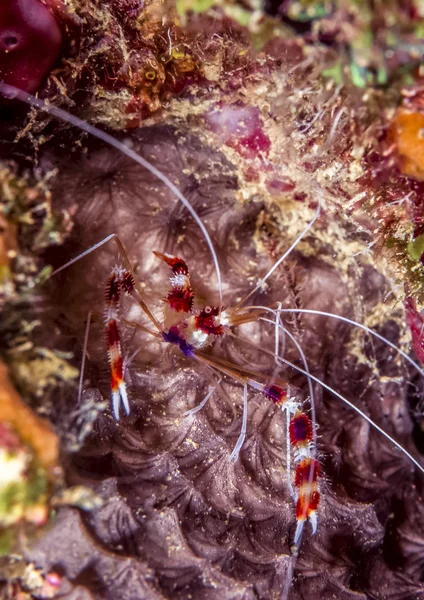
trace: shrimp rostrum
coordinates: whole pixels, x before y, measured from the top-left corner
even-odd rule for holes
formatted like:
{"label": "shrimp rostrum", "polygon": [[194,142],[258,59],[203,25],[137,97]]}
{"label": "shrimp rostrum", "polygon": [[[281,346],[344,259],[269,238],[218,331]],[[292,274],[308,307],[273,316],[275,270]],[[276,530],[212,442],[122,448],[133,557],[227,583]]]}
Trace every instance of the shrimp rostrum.
{"label": "shrimp rostrum", "polygon": [[[202,435],[194,440],[193,429],[210,410],[212,423],[221,409],[227,414],[216,429],[213,448],[220,448],[222,461],[211,454],[203,455],[197,464],[215,465],[214,476],[222,488],[207,495],[214,483],[203,483],[204,497],[220,511],[240,520],[239,510],[258,514],[259,508],[272,520],[275,509],[284,505],[294,527],[282,533],[277,544],[280,552],[288,545],[291,556],[276,588],[282,598],[288,595],[297,559],[297,573],[312,573],[315,559],[297,558],[304,532],[319,533],[323,527],[335,527],[333,512],[348,521],[353,513],[358,521],[365,510],[374,538],[363,544],[381,545],[381,527],[371,509],[361,504],[394,484],[401,472],[411,477],[424,470],[408,438],[408,429],[394,428],[376,396],[395,411],[402,405],[399,394],[406,376],[423,378],[422,369],[398,343],[393,319],[388,326],[375,329],[352,318],[366,306],[350,283],[345,283],[325,260],[301,254],[302,245],[329,221],[325,190],[316,182],[311,182],[307,217],[295,234],[279,242],[274,261],[258,259],[255,277],[237,279],[237,289],[232,294],[220,268],[224,261],[229,278],[244,260],[253,264],[256,257],[243,241],[230,248],[231,259],[222,259],[223,249],[217,250],[210,220],[159,170],[126,144],[49,105],[49,113],[66,120],[112,146],[131,163],[148,170],[172,195],[173,212],[178,205],[185,211],[183,217],[196,225],[215,271],[215,294],[199,275],[195,252],[188,246],[188,255],[168,242],[145,249],[146,269],[140,268],[140,257],[128,246],[125,238],[111,233],[58,268],[52,277],[75,263],[78,269],[87,256],[101,255],[107,246],[117,244],[117,265],[111,269],[105,282],[104,323],[112,412],[129,449],[137,433],[125,433],[125,423],[138,416],[143,422],[133,390],[135,381],[143,380],[146,387],[164,389],[170,395],[177,395],[177,372],[186,373],[190,393],[185,393],[181,413],[172,415],[185,435],[169,442],[175,450],[186,444],[201,451]],[[357,501],[340,502],[331,490],[330,475],[344,481],[337,464],[346,464],[355,486]],[[172,373],[170,378],[140,373],[143,355],[153,346],[157,364]],[[232,513],[221,497],[235,493],[234,471],[244,469],[247,474],[241,499],[234,498]],[[361,270],[359,287],[379,286],[382,282],[368,265]],[[178,488],[164,501],[168,506],[187,507],[191,503]],[[253,565],[255,553],[246,541],[243,559]],[[42,101],[15,92],[15,96],[43,109]],[[378,483],[372,470],[377,454],[383,471]],[[263,545],[259,552],[268,552],[262,534],[244,533]],[[268,493],[256,490],[256,496],[248,490],[259,480]],[[236,569],[234,557],[231,567],[221,566],[227,575]],[[155,275],[150,288],[145,273],[149,271]],[[275,522],[263,530],[275,536]],[[235,257],[240,246],[248,256]],[[337,593],[335,587],[326,589],[328,597]],[[197,476],[195,465],[190,476],[193,482]],[[233,553],[244,545],[234,542]],[[370,491],[367,480],[371,478],[375,487]],[[166,289],[161,283],[167,275],[169,279]],[[245,225],[238,214],[240,232]],[[84,401],[82,388],[78,395]]]}

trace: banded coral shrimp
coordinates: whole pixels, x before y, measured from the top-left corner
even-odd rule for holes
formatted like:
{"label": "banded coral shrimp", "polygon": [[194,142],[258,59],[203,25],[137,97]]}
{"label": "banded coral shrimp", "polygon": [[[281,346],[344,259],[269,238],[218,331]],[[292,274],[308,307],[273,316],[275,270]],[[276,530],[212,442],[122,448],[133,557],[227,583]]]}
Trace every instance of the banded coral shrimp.
{"label": "banded coral shrimp", "polygon": [[[253,410],[253,420],[250,416],[254,430],[259,423],[259,428],[265,428],[265,430],[271,430],[271,433],[266,433],[264,436],[266,443],[259,443],[254,440],[254,436],[248,435],[248,438],[242,450],[241,461],[248,474],[251,476],[254,471],[253,477],[257,477],[263,484],[266,481],[265,489],[272,490],[272,494],[263,494],[258,487],[255,487],[255,492],[259,496],[256,499],[252,498],[252,490],[248,487],[254,484],[249,484],[249,477],[241,484],[244,489],[244,493],[240,492],[245,511],[249,513],[251,522],[264,522],[264,512],[270,519],[272,514],[272,518],[277,518],[277,512],[280,512],[280,517],[284,523],[285,535],[287,538],[287,531],[290,531],[290,539],[293,540],[293,533],[292,529],[293,519],[293,505],[287,490],[287,476],[282,475],[282,471],[285,471],[284,458],[284,444],[278,442],[285,438],[285,433],[286,425],[282,423],[277,419],[277,423],[272,423],[273,417],[268,417],[266,416],[269,412],[269,401],[263,402],[258,397],[264,396],[263,391],[264,382],[258,381],[261,378],[254,379],[252,376],[253,389],[256,384],[257,388],[248,394],[252,396],[253,402],[257,402],[259,403],[255,410]],[[225,447],[222,453],[223,460],[221,461],[212,455],[211,448],[215,453],[220,444],[222,447],[222,438],[223,430],[217,430],[219,443],[217,446],[217,439],[212,439],[212,445],[211,442],[211,437],[210,433],[204,437],[209,438],[204,442],[210,444],[209,448],[202,446],[202,436],[197,433],[197,438],[193,439],[196,436],[192,433],[193,427],[193,421],[198,417],[192,418],[193,414],[192,412],[189,419],[181,419],[182,413],[184,412],[181,408],[181,398],[179,398],[177,404],[180,403],[179,412],[174,409],[172,417],[174,422],[177,414],[179,418],[179,422],[187,423],[183,426],[177,426],[173,423],[170,428],[180,428],[179,435],[176,435],[173,440],[172,436],[165,441],[164,444],[168,443],[172,451],[174,451],[182,444],[182,438],[189,439],[188,445],[197,446],[196,451],[198,450],[203,453],[204,461],[208,462],[212,465],[212,469],[214,473],[214,480],[215,490],[212,490],[211,498],[207,497],[207,500],[212,504],[214,513],[213,517],[216,524],[219,520],[216,513],[219,512],[228,512],[233,516],[230,518],[240,520],[240,514],[236,514],[244,511],[236,506],[238,503],[234,495],[234,489],[230,490],[226,488],[232,487],[236,488],[238,486],[234,484],[234,479],[232,479],[232,469],[241,469],[240,460],[235,467],[230,465],[230,472],[223,465],[228,465],[228,461],[229,451],[227,447],[231,449],[234,445],[233,439],[234,435],[233,431],[230,436],[232,442],[228,444],[224,444]],[[268,384],[272,378],[272,373],[274,372],[274,368],[270,368],[270,365],[274,365],[274,358],[279,363],[284,361],[286,356],[295,356],[295,360],[298,360],[297,351],[299,349],[291,350],[287,349],[288,355],[281,356],[275,351],[274,344],[275,332],[281,331],[279,325],[275,326],[275,318],[279,319],[284,313],[284,311],[292,310],[300,313],[309,310],[304,308],[300,309],[292,308],[278,307],[277,305],[272,308],[273,303],[271,302],[269,306],[264,306],[262,309],[260,304],[252,303],[253,309],[248,309],[259,313],[255,317],[254,322],[252,326],[257,324],[259,319],[266,319],[265,310],[271,310],[271,320],[273,320],[273,324],[267,324],[271,326],[271,333],[264,331],[261,336],[255,335],[257,336],[251,335],[251,339],[255,337],[264,344],[261,349],[262,357],[258,357],[258,349],[257,344],[252,343],[251,347],[256,357],[255,359],[256,363],[264,364],[260,361],[264,361],[267,366],[267,372],[269,375],[265,384]],[[224,359],[219,360],[219,358],[214,357],[213,362],[213,366],[219,370],[220,369],[225,379],[225,375],[230,375],[236,379],[236,384],[231,384],[225,381],[223,385],[224,389],[222,393],[225,397],[225,391],[236,403],[240,403],[240,389],[237,383],[243,387],[246,391],[246,376],[249,372],[249,363],[252,364],[252,359],[250,358],[246,349],[240,351],[240,337],[234,338],[234,345],[232,345],[232,337],[228,336],[228,348],[226,348],[229,356],[232,360],[230,366],[228,364],[224,364]],[[238,559],[238,565],[237,563],[237,559],[233,559],[232,564],[229,568],[225,563],[219,571],[227,577],[235,571],[242,573],[243,569],[240,563],[245,562],[244,570],[248,563],[250,568],[254,562],[254,553],[248,549],[249,543],[246,543],[246,539],[241,542],[239,538],[239,544],[236,544],[237,549],[244,547],[242,554],[243,554],[243,560]],[[255,549],[260,555],[260,562],[263,568],[263,561],[266,561],[266,555],[269,554],[269,549],[266,545],[269,541],[265,541],[261,532],[256,530],[250,539],[250,543],[255,542]],[[121,456],[119,458],[122,470],[128,474],[122,478],[123,485],[130,485],[131,481],[134,485],[134,478],[129,477],[128,473],[131,473],[131,468],[128,469],[130,460],[128,456]],[[168,488],[169,497],[165,500],[172,505],[172,502],[181,502],[181,495],[185,496],[178,490],[178,486],[183,487],[180,476],[178,475],[179,481],[174,488],[173,496]],[[135,442],[134,435],[135,437],[137,433],[127,430],[123,432],[127,454]],[[188,535],[188,531],[186,530],[187,535],[191,540],[191,548],[195,548],[195,555],[197,551],[200,556],[204,556],[199,539],[196,540],[195,532],[191,531],[191,536]],[[290,376],[291,388],[299,391],[296,395],[300,398],[302,395],[302,388],[304,384],[298,383],[301,381]],[[287,570],[277,577],[278,580],[275,584],[275,590],[281,591],[284,587],[284,580],[287,580]],[[280,554],[284,554],[282,543],[277,543],[273,536],[275,536],[275,527],[271,527],[267,532],[273,531],[270,536],[275,546],[273,551],[275,557],[276,548],[279,548]],[[168,380],[166,385],[163,387],[167,388],[174,383],[174,389],[169,392],[162,392],[162,402],[163,400],[163,395],[170,393],[176,396],[176,391],[175,384],[176,380],[174,374]],[[331,528],[331,516],[327,515],[318,532],[318,537],[320,537],[320,533],[322,529],[328,526]],[[370,526],[371,535],[378,539],[378,526],[374,521]],[[223,498],[233,497],[233,507],[230,511],[225,507],[226,503]],[[307,562],[301,565],[301,572],[306,573],[317,566],[310,567]],[[210,389],[205,391],[204,400],[208,399],[208,406],[210,406],[211,402],[214,398],[215,390],[213,396],[207,398],[211,391]],[[329,597],[330,589],[338,589],[334,587],[336,584],[327,580],[327,596],[323,597]],[[186,464],[186,465],[182,467],[185,471],[185,474],[195,471],[195,467]],[[223,479],[222,474],[220,478],[219,470],[225,470],[225,477],[229,477],[231,485],[228,485]],[[308,368],[305,369],[300,367],[289,361],[291,363],[290,367],[294,369],[301,369],[301,375],[304,376],[303,370],[307,374]],[[326,500],[327,506],[331,506],[331,502],[335,502],[331,497],[331,493],[326,493]],[[201,518],[198,516],[202,511],[198,508],[201,506],[199,498],[196,498],[197,504],[196,519]],[[350,505],[349,506],[350,513],[346,508],[346,518],[347,518],[348,511],[350,519],[355,512],[355,508]],[[145,446],[140,446],[140,439],[136,442],[139,446],[138,450],[142,454],[146,452]],[[316,377],[312,374],[311,376],[312,380],[321,385],[321,377]],[[189,385],[190,390],[193,390],[197,381],[192,379]],[[269,349],[269,341],[264,341],[267,337],[272,338],[272,350]],[[136,483],[136,489],[139,496],[143,494],[142,490],[139,489],[141,484],[137,487]],[[353,431],[357,430],[357,426],[353,422],[351,425],[351,430]],[[219,481],[223,488],[222,490],[217,490],[217,480]],[[316,356],[313,363],[308,355],[308,363],[316,365]],[[192,394],[188,401],[193,404],[195,399]],[[358,507],[356,519],[360,518],[361,511]],[[332,416],[338,415],[333,406],[332,405]],[[152,271],[152,264],[150,261],[146,268]],[[330,319],[336,319],[341,318],[336,315],[330,315]],[[277,502],[276,499],[279,500],[279,496],[285,498],[284,502]],[[244,448],[246,448],[246,453],[250,455],[250,459],[243,455],[244,453]],[[250,323],[246,323],[240,327],[251,327]],[[256,592],[261,598],[261,592],[256,588]],[[366,436],[370,434],[367,430],[364,435],[362,431],[362,436]],[[360,415],[362,424],[362,418],[368,416],[364,413],[363,415]],[[285,561],[285,568],[287,569],[287,564],[295,564]],[[184,463],[184,458],[187,462],[187,456],[184,456],[181,462]],[[259,515],[261,510],[262,512],[261,516],[255,518],[255,514]],[[280,527],[278,535],[281,537],[282,532]],[[255,377],[259,376],[257,370],[254,373]],[[151,419],[158,415],[151,414],[150,419]],[[203,486],[201,489],[207,491],[207,485],[205,489],[203,482]],[[219,585],[224,585],[223,581],[219,580]],[[393,453],[390,458],[389,462],[393,461]],[[360,479],[361,472],[355,475]],[[368,531],[368,539],[366,543],[370,544],[369,535]],[[376,544],[375,538],[373,543],[371,541],[371,546]],[[137,349],[138,344],[133,344],[135,349]],[[245,398],[247,394],[243,393],[243,401]],[[177,339],[179,345],[181,341],[181,338]],[[264,422],[268,421],[268,425],[264,426]],[[268,274],[274,268],[268,269]],[[218,300],[218,306],[223,305]],[[217,407],[216,406],[211,409],[216,411]],[[265,413],[265,417],[264,416],[264,406],[266,406]],[[243,575],[241,575],[239,579],[243,580]],[[357,597],[355,591],[351,593]],[[289,337],[289,331],[285,334]],[[408,356],[405,360],[411,360]],[[137,387],[136,381],[133,387]],[[195,476],[192,474],[193,480],[195,480]],[[186,435],[189,430],[190,436]],[[251,290],[251,286],[249,286],[249,293]],[[315,566],[317,559],[315,555]],[[338,363],[339,368],[343,367]],[[309,305],[306,301],[304,305]],[[330,333],[330,328],[326,331]],[[382,341],[382,336],[380,336],[380,341]],[[280,373],[277,377],[282,377]],[[138,410],[134,406],[134,411]],[[262,410],[262,415],[258,415]],[[177,455],[181,451],[177,450]],[[314,565],[314,561],[312,559],[312,565]],[[309,578],[314,576],[309,574]],[[277,464],[278,459],[278,467],[274,466]],[[369,514],[368,518],[372,521]],[[249,329],[247,333],[252,332]],[[129,370],[131,373],[131,364]],[[86,282],[84,282],[84,286],[86,286]],[[133,361],[137,361],[135,357]],[[420,369],[416,364],[416,368]],[[343,393],[341,397],[345,397]],[[245,418],[244,423],[247,424]],[[183,430],[183,434],[181,433],[181,429]],[[261,452],[264,456],[260,456]],[[299,539],[297,543],[301,543]],[[240,379],[237,381],[237,376]],[[155,402],[154,397],[152,402]],[[126,426],[123,423],[123,428]],[[340,516],[340,511],[337,515]],[[143,532],[146,533],[146,528]],[[203,378],[203,371],[201,375]],[[315,396],[317,392],[315,389]],[[150,475],[151,478],[155,476]],[[110,263],[108,269],[110,269]],[[157,297],[157,293],[154,295]],[[187,403],[187,397],[185,401]],[[256,448],[254,447],[256,442]],[[206,358],[206,356],[201,358]],[[164,499],[164,504],[166,504]]]}

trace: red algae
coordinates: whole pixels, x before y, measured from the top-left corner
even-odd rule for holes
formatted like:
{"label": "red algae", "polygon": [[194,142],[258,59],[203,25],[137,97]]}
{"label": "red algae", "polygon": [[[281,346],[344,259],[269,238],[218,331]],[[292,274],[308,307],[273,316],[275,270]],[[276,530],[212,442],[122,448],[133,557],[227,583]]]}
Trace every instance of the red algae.
{"label": "red algae", "polygon": [[232,105],[224,105],[216,107],[207,113],[206,120],[212,131],[217,135],[221,142],[233,148],[242,156],[246,158],[255,158],[259,155],[267,155],[271,145],[270,139],[263,130],[263,123],[261,119],[259,110],[251,106],[245,106],[238,104]]}
{"label": "red algae", "polygon": [[286,192],[292,192],[296,187],[294,182],[288,177],[284,178],[280,177],[282,178],[276,179],[271,179],[266,182],[267,188],[270,194],[275,194],[277,195]]}
{"label": "red algae", "polygon": [[424,318],[422,314],[417,311],[415,299],[409,297],[405,299],[406,320],[411,332],[413,348],[419,361],[424,364]]}

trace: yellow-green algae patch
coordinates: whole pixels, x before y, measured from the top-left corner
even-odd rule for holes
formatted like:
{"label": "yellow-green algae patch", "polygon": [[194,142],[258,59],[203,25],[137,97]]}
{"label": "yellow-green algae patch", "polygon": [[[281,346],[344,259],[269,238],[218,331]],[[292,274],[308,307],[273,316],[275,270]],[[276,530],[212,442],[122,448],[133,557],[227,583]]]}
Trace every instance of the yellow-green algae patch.
{"label": "yellow-green algae patch", "polygon": [[32,401],[43,397],[49,388],[57,385],[58,381],[74,381],[79,373],[59,351],[41,347],[34,341],[41,325],[35,309],[42,285],[50,270],[43,265],[39,255],[48,246],[60,244],[71,229],[71,216],[67,213],[53,215],[49,184],[54,172],[38,180],[19,175],[14,163],[0,162],[0,330],[1,336],[0,359],[0,555],[20,551],[19,545],[48,521],[50,495],[60,479],[59,456],[59,440],[48,422],[37,415],[30,407]]}
{"label": "yellow-green algae patch", "polygon": [[7,423],[0,423],[0,554],[7,554],[12,551],[17,541],[17,531],[14,527],[21,523],[37,526],[43,525],[47,521],[48,515],[48,491],[49,487],[48,474],[46,467],[41,464],[33,449],[23,443],[20,438]]}

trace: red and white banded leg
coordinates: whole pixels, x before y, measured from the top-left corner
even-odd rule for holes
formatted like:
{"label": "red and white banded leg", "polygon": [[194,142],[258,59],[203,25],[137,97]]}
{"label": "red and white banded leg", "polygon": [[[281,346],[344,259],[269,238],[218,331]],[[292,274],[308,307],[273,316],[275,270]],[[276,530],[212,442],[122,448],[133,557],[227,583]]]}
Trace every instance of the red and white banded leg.
{"label": "red and white banded leg", "polygon": [[121,402],[127,415],[129,415],[130,411],[126,386],[124,379],[124,371],[122,351],[120,335],[118,324],[121,290],[128,294],[133,294],[135,285],[132,274],[127,270],[120,267],[114,267],[106,285],[105,304],[105,321],[106,335],[111,373],[111,391],[113,412],[116,419],[119,420],[119,411]]}
{"label": "red and white banded leg", "polygon": [[191,287],[189,271],[187,265],[183,259],[168,254],[164,254],[154,251],[154,255],[165,262],[170,266],[172,273],[170,277],[170,288],[166,300],[172,311],[178,312],[191,313],[193,305],[194,295],[193,291]]}
{"label": "red and white banded leg", "polygon": [[299,405],[295,411],[289,425],[289,430],[290,442],[293,449],[294,461],[297,463],[295,475],[294,486],[296,490],[296,512],[297,526],[294,541],[294,546],[298,547],[301,537],[305,521],[308,519],[312,527],[312,533],[315,534],[317,529],[317,511],[320,500],[320,495],[318,483],[318,479],[320,475],[320,467],[318,462],[315,457],[315,450],[313,442],[313,424],[307,415],[301,411]]}
{"label": "red and white banded leg", "polygon": [[[289,422],[288,427],[287,475],[290,491],[296,502],[296,515],[297,525],[294,540],[294,547],[298,548],[302,534],[305,521],[309,520],[314,535],[317,529],[317,511],[320,499],[318,480],[320,473],[319,463],[315,458],[315,448],[313,442],[313,424],[307,415],[301,411],[299,403],[288,399],[286,391],[278,385],[271,384],[263,389],[266,397],[286,411]],[[293,454],[293,461],[297,463],[294,480],[294,487],[291,483],[291,471],[290,446]]]}

